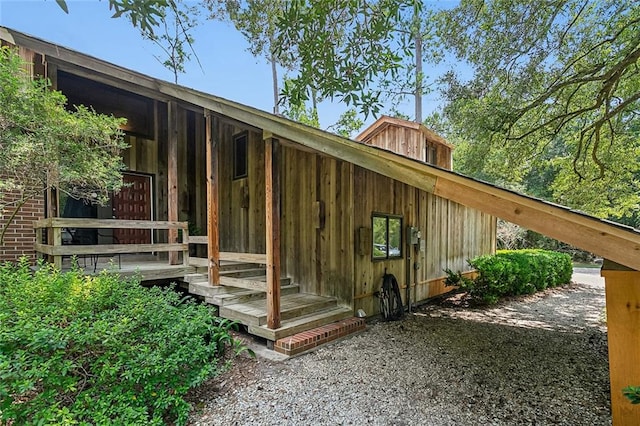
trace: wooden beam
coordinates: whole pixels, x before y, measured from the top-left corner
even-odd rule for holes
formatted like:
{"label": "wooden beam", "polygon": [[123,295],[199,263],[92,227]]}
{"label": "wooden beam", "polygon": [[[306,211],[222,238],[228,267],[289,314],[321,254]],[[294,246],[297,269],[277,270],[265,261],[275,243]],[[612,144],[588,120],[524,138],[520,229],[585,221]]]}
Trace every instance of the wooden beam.
{"label": "wooden beam", "polygon": [[628,386],[640,386],[640,353],[638,349],[640,345],[640,272],[620,267],[605,261],[601,274],[605,279],[608,346],[609,352],[609,366],[611,393],[611,404],[613,425],[640,425],[640,404],[634,405],[623,395],[622,390]]}
{"label": "wooden beam", "polygon": [[[55,258],[60,256],[106,254],[117,254],[136,253],[155,252],[184,251],[188,249],[188,244],[180,243],[171,244],[167,243],[133,244],[109,244],[87,245],[62,245],[61,243],[57,245],[48,245],[35,243],[34,249],[39,252],[51,255]],[[61,233],[61,228],[54,228],[54,233]]]}
{"label": "wooden beam", "polygon": [[453,174],[452,175],[439,177],[434,194],[492,215],[599,255],[630,267],[640,269],[640,234],[629,229],[604,222],[557,205],[540,201],[509,191]]}
{"label": "wooden beam", "polygon": [[220,285],[220,262],[219,239],[219,159],[220,155],[219,144],[216,137],[214,141],[213,132],[213,126],[214,120],[210,111],[205,110],[206,130],[206,162],[207,184],[207,233],[208,281],[210,285]]}
{"label": "wooden beam", "polygon": [[[179,127],[178,122],[178,107],[176,102],[170,101],[168,104],[168,155],[167,159],[168,169],[167,173],[168,181],[167,204],[168,202],[168,221],[178,221],[179,215],[179,209],[178,204],[179,200],[178,187],[178,142],[179,136],[178,131]],[[176,243],[178,239],[177,230],[170,229],[168,233],[168,243]],[[169,252],[169,264],[173,265],[178,264],[178,252]]]}
{"label": "wooden beam", "polygon": [[265,185],[266,217],[266,256],[267,266],[266,270],[267,278],[267,328],[276,329],[280,327],[280,237],[280,175],[279,144],[276,139],[268,138],[264,140],[265,146]]}
{"label": "wooden beam", "polygon": [[188,222],[168,221],[127,220],[113,219],[100,219],[78,218],[48,218],[34,221],[34,228],[89,228],[114,229],[188,229]]}

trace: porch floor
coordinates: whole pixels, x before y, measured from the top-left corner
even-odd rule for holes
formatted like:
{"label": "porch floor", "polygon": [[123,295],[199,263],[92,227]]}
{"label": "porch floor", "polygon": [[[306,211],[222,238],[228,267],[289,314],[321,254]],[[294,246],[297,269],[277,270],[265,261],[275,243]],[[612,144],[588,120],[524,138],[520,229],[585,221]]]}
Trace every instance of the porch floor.
{"label": "porch floor", "polygon": [[[130,277],[138,274],[142,281],[148,281],[172,279],[181,279],[186,275],[191,274],[196,272],[196,267],[181,264],[175,265],[169,265],[166,259],[163,260],[152,254],[123,254],[112,256],[81,256],[77,258],[78,266],[88,275],[95,275],[105,270],[117,273],[124,277]],[[68,257],[64,257],[62,264],[62,271],[67,271],[72,269],[72,259]]]}

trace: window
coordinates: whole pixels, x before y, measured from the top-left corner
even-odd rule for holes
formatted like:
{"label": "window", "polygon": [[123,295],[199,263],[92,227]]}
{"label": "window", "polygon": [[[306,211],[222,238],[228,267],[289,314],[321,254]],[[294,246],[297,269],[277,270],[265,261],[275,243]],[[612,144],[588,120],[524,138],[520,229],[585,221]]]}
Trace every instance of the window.
{"label": "window", "polygon": [[237,179],[247,177],[247,163],[248,141],[247,132],[234,136],[233,151],[233,179]]}
{"label": "window", "polygon": [[372,230],[373,234],[372,239],[373,243],[372,252],[373,259],[379,259],[398,258],[402,257],[402,218],[398,216],[374,213],[372,217]]}
{"label": "window", "polygon": [[427,148],[426,157],[426,162],[430,164],[437,165],[437,150],[435,146],[428,144],[426,150]]}

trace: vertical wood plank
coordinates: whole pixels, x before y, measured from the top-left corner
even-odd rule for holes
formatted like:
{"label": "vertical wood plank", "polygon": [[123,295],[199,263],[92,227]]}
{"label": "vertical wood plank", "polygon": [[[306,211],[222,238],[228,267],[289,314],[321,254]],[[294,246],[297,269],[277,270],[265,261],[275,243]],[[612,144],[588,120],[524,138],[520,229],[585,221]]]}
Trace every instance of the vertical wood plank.
{"label": "vertical wood plank", "polygon": [[615,426],[640,424],[640,405],[634,405],[624,397],[622,390],[628,386],[640,386],[640,352],[638,348],[640,344],[640,272],[629,270],[606,270],[606,268],[615,268],[619,266],[606,261],[600,274],[605,278],[606,301],[611,398],[612,419]]}
{"label": "vertical wood plank", "polygon": [[[52,238],[54,249],[62,245],[62,228],[58,227],[48,228],[51,230]],[[59,271],[62,267],[62,256],[58,255],[54,255],[53,260],[54,265]]]}
{"label": "vertical wood plank", "polygon": [[269,329],[275,329],[280,327],[280,212],[280,173],[279,142],[271,137],[267,137],[264,141],[265,147],[265,192],[266,246],[267,268],[267,325]]}
{"label": "vertical wood plank", "polygon": [[[168,221],[179,221],[178,194],[178,139],[179,135],[178,130],[178,104],[174,101],[168,101],[168,140],[167,161],[168,169],[167,173],[168,183],[168,192],[167,196],[168,210]],[[169,264],[173,265],[178,263],[178,252],[169,252]],[[177,243],[177,229],[171,229],[169,232],[169,243]]]}
{"label": "vertical wood plank", "polygon": [[220,153],[218,140],[214,141],[213,134],[213,128],[214,122],[211,111],[206,110],[205,114],[206,128],[205,132],[206,142],[206,164],[207,186],[207,225],[208,247],[208,280],[210,285],[219,285],[220,281],[220,274],[219,254],[220,252],[219,243],[219,161]]}

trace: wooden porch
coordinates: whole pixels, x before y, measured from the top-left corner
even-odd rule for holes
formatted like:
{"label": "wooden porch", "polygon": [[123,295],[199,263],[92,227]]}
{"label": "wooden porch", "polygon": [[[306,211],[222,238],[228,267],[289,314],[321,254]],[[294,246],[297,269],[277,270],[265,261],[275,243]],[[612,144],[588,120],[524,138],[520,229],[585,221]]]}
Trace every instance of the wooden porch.
{"label": "wooden porch", "polygon": [[[208,245],[208,237],[188,237],[187,222],[139,221],[57,218],[37,221],[34,226],[41,242],[46,230],[48,243],[36,243],[36,251],[47,258],[62,270],[70,270],[74,261],[89,275],[98,274],[105,270],[118,274],[123,277],[137,276],[144,282],[175,280],[181,287],[209,304],[216,306],[221,317],[233,320],[247,327],[248,333],[273,341],[353,316],[353,309],[339,306],[335,298],[301,293],[298,285],[292,283],[290,278],[282,277],[278,280],[280,300],[279,308],[280,324],[277,328],[268,328],[267,271],[265,254],[219,252],[219,285],[210,285],[208,273],[208,259],[189,255],[189,245]],[[176,243],[75,245],[64,243],[62,236],[64,230],[81,228],[102,229],[146,229],[159,230],[180,229],[182,242]],[[174,256],[178,264],[171,264],[172,257],[162,260],[160,253],[179,250],[180,256]]]}

